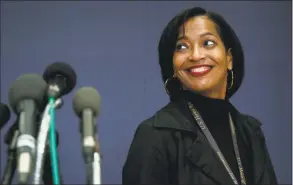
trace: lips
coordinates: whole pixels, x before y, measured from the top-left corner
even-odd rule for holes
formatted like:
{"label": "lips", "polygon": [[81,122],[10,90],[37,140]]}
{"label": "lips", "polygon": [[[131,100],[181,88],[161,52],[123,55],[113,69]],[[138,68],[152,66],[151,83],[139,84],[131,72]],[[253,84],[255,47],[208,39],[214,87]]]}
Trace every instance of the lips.
{"label": "lips", "polygon": [[193,76],[198,77],[203,76],[207,74],[212,70],[213,66],[209,65],[197,65],[199,66],[195,66],[188,69],[188,72]]}

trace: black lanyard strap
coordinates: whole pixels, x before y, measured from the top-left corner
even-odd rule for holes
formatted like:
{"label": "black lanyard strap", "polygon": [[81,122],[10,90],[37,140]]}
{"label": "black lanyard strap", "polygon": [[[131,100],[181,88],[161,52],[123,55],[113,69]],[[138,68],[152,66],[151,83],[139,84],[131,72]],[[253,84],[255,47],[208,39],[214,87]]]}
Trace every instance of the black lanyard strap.
{"label": "black lanyard strap", "polygon": [[[196,122],[197,122],[200,128],[204,134],[213,149],[223,164],[225,168],[229,174],[234,184],[237,185],[239,184],[236,178],[229,165],[225,159],[217,144],[209,130],[204,122],[202,118],[191,102],[188,102],[189,109],[190,109]],[[231,132],[233,143],[234,150],[239,170],[240,174],[241,182],[242,185],[246,185],[246,180],[244,174],[242,163],[240,157],[239,149],[238,147],[236,133],[234,124],[230,114],[229,115],[229,119]]]}

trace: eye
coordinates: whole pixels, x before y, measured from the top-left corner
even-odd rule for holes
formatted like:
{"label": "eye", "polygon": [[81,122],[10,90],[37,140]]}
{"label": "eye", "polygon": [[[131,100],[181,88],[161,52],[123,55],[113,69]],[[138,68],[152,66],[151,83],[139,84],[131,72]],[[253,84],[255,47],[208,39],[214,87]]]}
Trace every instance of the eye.
{"label": "eye", "polygon": [[178,51],[183,50],[188,48],[186,44],[177,44],[176,47],[177,52]]}
{"label": "eye", "polygon": [[204,46],[210,47],[215,45],[216,43],[214,41],[210,40],[207,40],[204,42]]}

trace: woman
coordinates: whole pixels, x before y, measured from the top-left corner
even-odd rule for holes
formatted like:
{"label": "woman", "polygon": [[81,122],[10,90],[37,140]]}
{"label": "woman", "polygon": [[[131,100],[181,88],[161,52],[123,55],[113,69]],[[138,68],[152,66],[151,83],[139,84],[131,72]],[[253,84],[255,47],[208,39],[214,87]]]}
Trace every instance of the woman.
{"label": "woman", "polygon": [[259,121],[250,116],[241,114],[230,104],[229,99],[240,87],[244,74],[244,56],[240,42],[233,30],[220,15],[206,11],[201,8],[196,7],[187,10],[173,18],[163,31],[158,48],[161,71],[166,90],[170,97],[170,103],[159,111],[155,115],[141,123],[137,129],[129,151],[127,159],[123,168],[123,184],[277,184],[275,173],[267,149]]}

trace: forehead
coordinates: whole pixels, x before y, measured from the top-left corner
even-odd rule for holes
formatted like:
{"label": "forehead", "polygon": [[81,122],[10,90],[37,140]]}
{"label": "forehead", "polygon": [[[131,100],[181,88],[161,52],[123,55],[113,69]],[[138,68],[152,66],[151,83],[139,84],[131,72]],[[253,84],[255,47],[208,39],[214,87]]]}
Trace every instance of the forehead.
{"label": "forehead", "polygon": [[179,36],[186,35],[200,35],[209,32],[217,36],[218,34],[216,27],[217,28],[216,24],[206,16],[198,16],[191,18],[182,25],[179,29]]}

